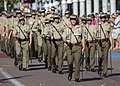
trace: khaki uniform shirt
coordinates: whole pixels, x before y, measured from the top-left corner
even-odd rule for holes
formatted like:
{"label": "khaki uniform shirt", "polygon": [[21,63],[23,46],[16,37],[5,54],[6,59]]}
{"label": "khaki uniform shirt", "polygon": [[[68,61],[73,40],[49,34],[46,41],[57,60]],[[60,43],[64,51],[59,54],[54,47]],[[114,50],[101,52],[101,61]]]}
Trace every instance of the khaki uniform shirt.
{"label": "khaki uniform shirt", "polygon": [[[110,34],[108,33],[111,31],[111,27],[109,23],[107,22],[103,23],[105,24],[101,24],[101,26],[99,24],[99,28],[97,30],[97,37],[98,39],[102,39],[109,38]],[[102,28],[100,27],[102,26]],[[104,33],[102,32],[104,31]],[[105,35],[103,34],[105,33]],[[102,30],[103,28],[103,31]]]}
{"label": "khaki uniform shirt", "polygon": [[[82,39],[82,38],[84,35],[82,27],[78,25],[76,25],[73,30],[73,28],[70,29],[70,28],[65,29],[64,33],[63,34],[63,38],[67,38],[66,39],[68,38],[72,44],[80,43]],[[72,30],[72,31],[71,32],[71,30]]]}
{"label": "khaki uniform shirt", "polygon": [[17,26],[19,22],[19,18],[17,17],[15,18],[13,18],[13,26],[16,27]]}
{"label": "khaki uniform shirt", "polygon": [[[57,24],[53,23],[54,26],[53,25],[51,29],[52,29],[52,34],[53,34],[53,37],[54,39],[61,39],[64,31],[64,28],[65,28],[64,26],[63,23],[60,22],[60,23]],[[54,26],[56,26],[54,27]],[[57,30],[56,30],[57,29]]]}
{"label": "khaki uniform shirt", "polygon": [[43,33],[46,37],[50,37],[50,33],[51,29],[50,28],[50,23],[49,25],[45,25],[44,31],[42,31],[42,35]]}
{"label": "khaki uniform shirt", "polygon": [[[62,20],[63,23],[66,27],[70,26],[71,25],[70,20],[69,18],[63,17]],[[66,25],[67,25],[68,26],[66,26]]]}
{"label": "khaki uniform shirt", "polygon": [[36,25],[37,27],[36,23],[36,19],[31,18],[28,20],[28,24],[30,28],[31,29],[33,30],[31,31],[36,31]]}
{"label": "khaki uniform shirt", "polygon": [[2,26],[6,26],[6,20],[7,18],[2,16],[1,18],[1,22]]}
{"label": "khaki uniform shirt", "polygon": [[[95,37],[94,36],[96,33],[96,26],[94,25],[89,25],[87,24],[85,28],[83,25],[84,36],[87,41],[91,41],[94,40]],[[88,30],[87,31],[87,29],[88,29]],[[88,33],[88,31],[89,31],[89,32]],[[90,34],[91,34],[91,35],[90,36]],[[92,36],[92,37],[91,38],[91,36]]]}
{"label": "khaki uniform shirt", "polygon": [[[21,39],[29,38],[29,33],[30,33],[30,30],[28,25],[20,26],[19,24],[20,28],[18,26],[17,27],[15,27],[15,29],[13,30],[13,33],[17,37]],[[20,30],[21,27],[21,30]],[[23,30],[21,31],[21,30]],[[22,32],[23,31],[23,33]],[[23,33],[25,33],[23,34]],[[24,36],[24,35],[26,35]]]}
{"label": "khaki uniform shirt", "polygon": [[44,23],[46,19],[46,17],[42,18],[40,18],[40,28],[43,32],[45,25],[45,23]]}

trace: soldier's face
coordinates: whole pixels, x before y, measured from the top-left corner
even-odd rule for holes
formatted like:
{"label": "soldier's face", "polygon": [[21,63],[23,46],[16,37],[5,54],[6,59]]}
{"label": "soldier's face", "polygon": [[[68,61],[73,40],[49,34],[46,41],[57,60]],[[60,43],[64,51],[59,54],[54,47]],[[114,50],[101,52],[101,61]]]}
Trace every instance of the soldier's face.
{"label": "soldier's face", "polygon": [[73,19],[72,18],[71,23],[74,27],[76,25],[76,21],[77,20]]}
{"label": "soldier's face", "polygon": [[17,14],[17,17],[20,17],[21,15],[22,14]]}
{"label": "soldier's face", "polygon": [[69,14],[64,15],[68,18],[69,18]]}
{"label": "soldier's face", "polygon": [[35,18],[35,15],[32,15],[32,18]]}
{"label": "soldier's face", "polygon": [[88,24],[92,24],[92,21],[88,21]]}
{"label": "soldier's face", "polygon": [[41,16],[45,16],[45,13],[41,13]]}
{"label": "soldier's face", "polygon": [[105,18],[100,19],[103,21],[101,22],[105,22]]}
{"label": "soldier's face", "polygon": [[25,20],[21,20],[20,23],[22,25],[26,24],[25,23]]}
{"label": "soldier's face", "polygon": [[59,19],[57,18],[54,20],[57,24],[59,21]]}

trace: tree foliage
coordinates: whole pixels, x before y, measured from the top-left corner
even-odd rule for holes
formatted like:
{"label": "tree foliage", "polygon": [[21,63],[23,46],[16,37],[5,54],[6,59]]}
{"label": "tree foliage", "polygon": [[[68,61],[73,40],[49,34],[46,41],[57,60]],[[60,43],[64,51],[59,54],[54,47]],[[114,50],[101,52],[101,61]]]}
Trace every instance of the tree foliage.
{"label": "tree foliage", "polygon": [[[13,5],[15,3],[20,2],[20,0],[7,0],[8,4]],[[0,7],[3,7],[4,3],[4,0],[0,0]]]}
{"label": "tree foliage", "polygon": [[0,8],[3,7],[3,0],[0,0]]}
{"label": "tree foliage", "polygon": [[8,4],[13,5],[15,3],[20,2],[20,0],[8,0]]}

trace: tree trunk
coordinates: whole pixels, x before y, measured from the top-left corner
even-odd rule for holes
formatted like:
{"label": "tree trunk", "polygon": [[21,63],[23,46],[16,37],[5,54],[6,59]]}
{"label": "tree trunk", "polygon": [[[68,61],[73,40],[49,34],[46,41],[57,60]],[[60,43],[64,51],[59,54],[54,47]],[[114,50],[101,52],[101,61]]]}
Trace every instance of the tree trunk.
{"label": "tree trunk", "polygon": [[7,11],[7,4],[8,0],[4,0],[4,10]]}

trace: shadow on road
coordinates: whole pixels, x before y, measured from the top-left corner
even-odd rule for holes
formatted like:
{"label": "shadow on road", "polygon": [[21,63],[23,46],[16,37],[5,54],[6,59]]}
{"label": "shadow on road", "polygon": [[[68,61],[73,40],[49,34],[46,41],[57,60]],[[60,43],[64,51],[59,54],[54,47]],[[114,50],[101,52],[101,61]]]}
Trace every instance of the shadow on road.
{"label": "shadow on road", "polygon": [[1,82],[13,79],[17,79],[27,77],[32,76],[30,75],[24,75],[26,76],[21,76],[10,78],[0,79],[0,83]]}
{"label": "shadow on road", "polygon": [[81,82],[89,81],[102,80],[104,78],[98,77],[94,77],[90,78],[85,78],[81,79]]}

